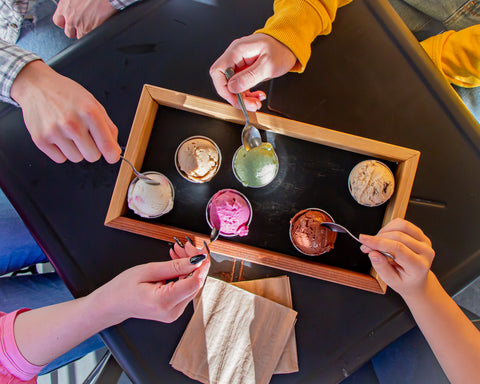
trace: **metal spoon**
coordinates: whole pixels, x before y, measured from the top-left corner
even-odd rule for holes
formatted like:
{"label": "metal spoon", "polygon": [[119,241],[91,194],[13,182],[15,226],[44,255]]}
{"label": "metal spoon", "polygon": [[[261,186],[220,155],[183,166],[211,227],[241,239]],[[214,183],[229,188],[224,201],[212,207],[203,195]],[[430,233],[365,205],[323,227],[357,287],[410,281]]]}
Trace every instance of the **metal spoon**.
{"label": "metal spoon", "polygon": [[145,182],[146,183],[152,185],[160,185],[160,182],[157,181],[137,171],[131,162],[126,159],[123,155],[120,155],[120,158],[126,162],[128,164],[129,164],[133,171],[136,176],[140,179],[144,180]]}
{"label": "metal spoon", "polygon": [[210,216],[210,222],[212,226],[212,228],[210,236],[210,243],[211,243],[218,239],[218,238],[220,234],[220,228],[221,224],[218,215],[215,211],[211,211]]}
{"label": "metal spoon", "polygon": [[[345,233],[349,234],[350,236],[358,242],[362,244],[360,240],[344,227],[343,226],[336,223],[330,222],[322,222],[321,225],[328,228],[334,232]],[[376,250],[385,256],[395,261],[395,257],[389,253],[378,250]]]}
{"label": "metal spoon", "polygon": [[[253,148],[261,145],[262,141],[260,133],[258,129],[254,126],[250,124],[249,118],[241,93],[236,94],[237,99],[245,118],[245,125],[242,131],[242,143],[246,150],[248,151]],[[225,76],[228,81],[235,73],[233,68],[227,68],[225,72]]]}

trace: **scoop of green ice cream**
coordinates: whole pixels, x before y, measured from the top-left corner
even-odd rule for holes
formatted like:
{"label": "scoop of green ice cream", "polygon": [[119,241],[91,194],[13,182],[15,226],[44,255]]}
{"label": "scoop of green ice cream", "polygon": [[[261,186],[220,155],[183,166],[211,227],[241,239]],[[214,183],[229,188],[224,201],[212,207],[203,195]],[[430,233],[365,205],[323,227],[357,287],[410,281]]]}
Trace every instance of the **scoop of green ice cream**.
{"label": "scoop of green ice cream", "polygon": [[244,186],[253,187],[261,187],[270,183],[276,176],[278,169],[278,159],[273,146],[269,143],[261,143],[263,144],[248,151],[243,146],[238,149],[233,160],[233,169],[235,174],[238,179]]}

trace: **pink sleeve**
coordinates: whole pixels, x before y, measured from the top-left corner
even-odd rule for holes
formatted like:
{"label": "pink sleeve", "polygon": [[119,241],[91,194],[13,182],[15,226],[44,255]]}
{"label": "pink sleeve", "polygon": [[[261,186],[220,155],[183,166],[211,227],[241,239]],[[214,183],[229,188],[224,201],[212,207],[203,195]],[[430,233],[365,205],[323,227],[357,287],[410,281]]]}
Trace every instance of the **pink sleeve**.
{"label": "pink sleeve", "polygon": [[26,383],[37,383],[36,377],[43,368],[43,366],[36,366],[30,363],[23,357],[16,344],[14,336],[14,322],[17,315],[28,310],[29,309],[20,309],[20,310],[7,314],[0,312],[0,383],[8,382],[9,384]]}

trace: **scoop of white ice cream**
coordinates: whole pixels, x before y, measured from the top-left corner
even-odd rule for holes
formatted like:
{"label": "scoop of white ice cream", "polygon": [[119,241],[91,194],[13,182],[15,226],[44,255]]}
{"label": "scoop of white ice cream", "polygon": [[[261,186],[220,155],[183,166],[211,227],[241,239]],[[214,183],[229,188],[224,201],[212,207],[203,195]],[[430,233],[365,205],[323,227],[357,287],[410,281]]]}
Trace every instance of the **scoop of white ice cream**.
{"label": "scoop of white ice cream", "polygon": [[382,204],[388,200],[393,195],[395,183],[393,175],[391,171],[387,166],[380,162],[375,160],[366,160],[356,165],[351,172],[349,178],[349,188],[352,195],[357,202],[366,206],[377,206]]}
{"label": "scoop of white ice cream", "polygon": [[142,217],[149,218],[157,217],[167,213],[173,208],[173,189],[168,179],[160,173],[148,173],[148,176],[161,183],[158,185],[151,185],[140,179],[138,179],[133,183],[129,187],[127,200],[129,208],[133,210],[138,215]]}

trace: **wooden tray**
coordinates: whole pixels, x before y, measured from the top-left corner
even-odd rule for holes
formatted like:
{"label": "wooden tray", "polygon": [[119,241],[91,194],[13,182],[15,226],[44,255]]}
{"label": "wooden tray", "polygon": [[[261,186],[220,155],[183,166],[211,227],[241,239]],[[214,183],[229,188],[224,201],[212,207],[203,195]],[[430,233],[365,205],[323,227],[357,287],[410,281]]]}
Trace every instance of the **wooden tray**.
{"label": "wooden tray", "polygon": [[[395,192],[385,209],[382,226],[397,217],[404,217],[413,183],[420,155],[418,151],[328,129],[262,113],[251,113],[250,121],[259,128],[279,134],[384,160],[398,163],[395,174],[396,186]],[[230,105],[150,85],[144,85],[126,148],[125,157],[129,159],[137,169],[141,169],[158,109],[160,105],[238,124],[244,126],[244,119],[242,113]],[[279,269],[378,293],[385,293],[386,285],[372,268],[368,274],[324,264],[311,260],[268,250],[220,238],[211,246],[212,252]],[[132,170],[122,162],[105,221],[107,226],[171,242],[174,235],[184,241],[188,235],[198,247],[202,246],[204,240],[208,241],[208,235],[170,226],[154,221],[149,222],[129,215],[126,199],[128,187],[134,176]]]}

